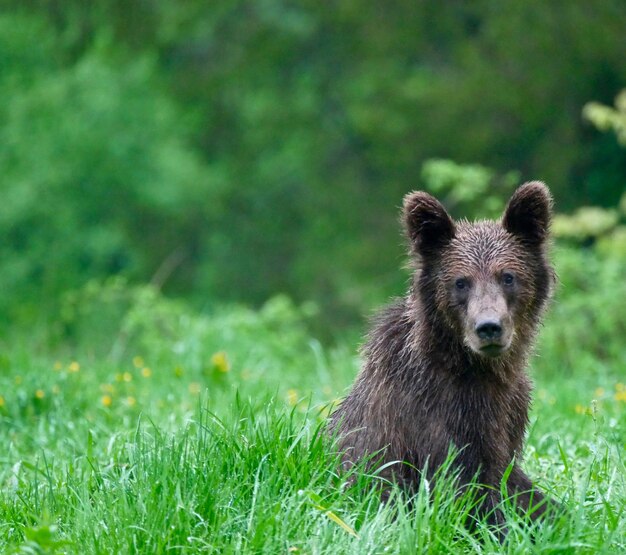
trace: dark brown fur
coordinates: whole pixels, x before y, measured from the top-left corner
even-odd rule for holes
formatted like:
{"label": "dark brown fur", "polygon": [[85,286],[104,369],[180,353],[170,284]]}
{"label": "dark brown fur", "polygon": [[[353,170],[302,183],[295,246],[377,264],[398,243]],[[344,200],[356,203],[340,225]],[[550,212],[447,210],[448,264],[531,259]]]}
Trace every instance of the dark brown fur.
{"label": "dark brown fur", "polygon": [[[519,466],[528,419],[531,385],[525,369],[535,334],[554,282],[554,273],[548,262],[546,248],[552,203],[548,190],[541,182],[523,184],[511,198],[501,221],[454,222],[436,199],[420,191],[405,196],[403,218],[417,268],[409,294],[380,313],[363,349],[364,364],[351,392],[331,417],[331,428],[337,435],[346,465],[380,451],[378,462],[407,461],[388,467],[385,474],[411,488],[419,482],[421,470],[428,466],[430,475],[444,462],[451,446],[459,450],[457,460],[461,483],[468,483],[476,476],[486,487],[483,508],[488,513],[500,500],[500,483],[507,466],[516,461],[507,482],[510,495],[517,494],[517,505],[526,512],[531,504],[539,506],[531,516],[543,513],[542,497]],[[476,332],[483,321],[496,322],[503,328],[498,338],[482,339]],[[498,512],[492,512],[491,519],[499,522]]]}

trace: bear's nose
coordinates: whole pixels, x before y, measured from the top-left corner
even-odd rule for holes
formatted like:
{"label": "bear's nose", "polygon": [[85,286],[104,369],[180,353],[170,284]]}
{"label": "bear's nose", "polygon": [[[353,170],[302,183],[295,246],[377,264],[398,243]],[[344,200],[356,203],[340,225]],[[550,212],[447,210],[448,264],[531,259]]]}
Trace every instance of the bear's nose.
{"label": "bear's nose", "polygon": [[497,321],[493,320],[484,320],[486,321],[479,322],[476,327],[475,330],[478,336],[482,340],[495,340],[500,338],[502,334],[502,328],[501,324]]}

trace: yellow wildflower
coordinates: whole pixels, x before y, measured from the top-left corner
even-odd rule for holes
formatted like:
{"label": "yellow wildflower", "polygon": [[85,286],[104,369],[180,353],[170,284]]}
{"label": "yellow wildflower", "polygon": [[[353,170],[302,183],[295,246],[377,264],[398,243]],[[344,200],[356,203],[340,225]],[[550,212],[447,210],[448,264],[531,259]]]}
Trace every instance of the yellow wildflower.
{"label": "yellow wildflower", "polygon": [[101,400],[102,404],[106,407],[110,407],[112,403],[112,397],[109,395],[103,395],[101,398]]}
{"label": "yellow wildflower", "polygon": [[123,375],[123,381],[128,382],[132,381],[132,375],[128,372],[124,372]]}
{"label": "yellow wildflower", "polygon": [[126,404],[127,402],[128,406],[134,406],[136,403],[136,399],[132,396],[128,396],[126,399]]}
{"label": "yellow wildflower", "polygon": [[216,370],[220,372],[225,373],[230,371],[230,364],[225,351],[219,351],[212,355],[211,362]]}
{"label": "yellow wildflower", "polygon": [[596,397],[603,397],[605,393],[605,392],[604,388],[600,387],[598,387],[597,389],[596,387],[595,393],[594,391]]}
{"label": "yellow wildflower", "polygon": [[626,402],[626,390],[623,390],[616,393],[615,392],[614,399],[617,401],[622,401]]}
{"label": "yellow wildflower", "polygon": [[45,397],[45,393],[42,389],[38,389],[35,393],[35,397],[38,399],[42,399]]}
{"label": "yellow wildflower", "polygon": [[152,373],[151,369],[147,367],[143,367],[141,371],[143,377],[146,378],[150,377],[152,374]]}
{"label": "yellow wildflower", "polygon": [[287,392],[287,400],[289,404],[293,406],[297,403],[298,399],[298,393],[296,389],[289,389]]}
{"label": "yellow wildflower", "polygon": [[115,374],[115,381],[119,382],[123,381],[124,377],[122,373],[119,372]]}
{"label": "yellow wildflower", "polygon": [[132,360],[133,364],[136,368],[140,368],[144,366],[144,361],[142,357],[140,356],[134,356]]}
{"label": "yellow wildflower", "polygon": [[79,372],[80,368],[80,364],[78,362],[74,361],[70,363],[68,367],[69,372],[74,373]]}

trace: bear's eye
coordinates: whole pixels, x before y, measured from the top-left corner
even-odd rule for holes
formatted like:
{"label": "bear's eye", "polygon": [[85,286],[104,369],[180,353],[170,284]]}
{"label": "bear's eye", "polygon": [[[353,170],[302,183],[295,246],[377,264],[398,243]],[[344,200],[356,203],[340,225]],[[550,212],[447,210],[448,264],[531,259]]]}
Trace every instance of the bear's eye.
{"label": "bear's eye", "polygon": [[509,286],[513,285],[515,279],[513,274],[506,272],[502,275],[502,281],[504,285]]}
{"label": "bear's eye", "polygon": [[466,279],[464,278],[458,278],[455,282],[455,286],[457,290],[464,290],[468,287],[468,283]]}

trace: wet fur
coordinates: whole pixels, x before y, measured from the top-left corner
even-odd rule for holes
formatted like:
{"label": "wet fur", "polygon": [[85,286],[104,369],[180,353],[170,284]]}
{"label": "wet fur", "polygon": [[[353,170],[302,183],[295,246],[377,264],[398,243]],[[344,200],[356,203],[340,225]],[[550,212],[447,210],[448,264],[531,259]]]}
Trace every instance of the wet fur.
{"label": "wet fur", "polygon": [[[500,500],[500,484],[503,474],[511,462],[516,461],[508,480],[509,494],[517,494],[517,505],[526,512],[531,504],[538,506],[531,515],[535,517],[544,511],[543,497],[520,467],[531,393],[531,383],[525,371],[532,344],[554,281],[554,273],[547,260],[546,245],[551,208],[551,199],[545,185],[535,182],[523,186],[513,195],[501,222],[453,222],[437,201],[425,193],[417,192],[405,197],[404,219],[411,252],[417,265],[409,294],[388,307],[378,316],[363,348],[363,367],[350,393],[331,417],[331,429],[337,434],[345,465],[379,451],[377,462],[406,461],[386,467],[384,475],[412,489],[418,484],[422,470],[427,466],[431,475],[446,460],[451,446],[459,450],[456,461],[462,484],[471,482],[474,477],[487,486],[482,510],[495,522],[502,520],[499,513],[492,510]],[[468,275],[478,283],[487,282],[486,276],[496,275],[503,268],[515,271],[518,289],[505,295],[506,307],[514,329],[510,348],[499,357],[489,358],[473,352],[465,340],[467,314],[450,289],[455,276]]]}

